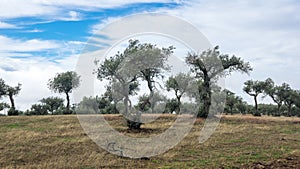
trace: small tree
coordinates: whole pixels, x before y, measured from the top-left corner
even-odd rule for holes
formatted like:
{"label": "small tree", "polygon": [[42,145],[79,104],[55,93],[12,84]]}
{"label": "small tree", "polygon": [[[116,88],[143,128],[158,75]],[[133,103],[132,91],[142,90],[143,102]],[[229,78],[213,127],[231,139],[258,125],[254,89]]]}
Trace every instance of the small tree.
{"label": "small tree", "polygon": [[[300,91],[296,90],[295,89],[294,97],[292,97],[293,102],[295,106],[299,109],[300,109]],[[300,118],[300,114],[299,112],[299,116]]]}
{"label": "small tree", "polygon": [[291,89],[288,85],[285,85],[285,89],[283,95],[284,100],[284,104],[286,105],[288,110],[288,114],[286,115],[291,116],[292,114],[292,108],[294,104],[295,106],[297,102],[299,102],[300,97],[299,93],[295,90]]}
{"label": "small tree", "polygon": [[248,105],[247,106],[247,102],[243,101],[239,102],[236,106],[237,110],[242,114],[246,114]]}
{"label": "small tree", "polygon": [[201,92],[200,96],[203,101],[203,107],[199,110],[198,117],[208,117],[209,109],[211,105],[211,86],[214,81],[218,78],[222,76],[230,75],[233,71],[239,71],[245,73],[249,73],[252,69],[249,63],[244,61],[239,57],[234,56],[230,56],[226,54],[220,54],[218,45],[214,48],[203,52],[201,54],[189,53],[186,59],[187,64],[191,66],[191,71],[195,74],[197,79],[203,80],[203,89]]}
{"label": "small tree", "polygon": [[[151,98],[151,100],[149,100],[149,97],[151,97],[147,94],[145,94],[139,97],[139,101],[137,106],[138,108],[141,112],[145,112],[149,111],[150,108],[151,110],[152,111],[148,113],[153,113],[153,109],[151,109],[151,105],[152,106],[154,107],[160,103],[165,102],[167,100],[165,96],[160,94],[156,92],[155,94],[154,92]],[[160,109],[163,107],[157,107],[159,108],[154,110],[156,110],[155,112],[163,113],[161,112],[164,110]]]}
{"label": "small tree", "polygon": [[[0,78],[0,99],[4,96],[6,95],[6,85],[4,80]],[[9,105],[6,103],[0,103],[0,111],[1,111],[6,108],[9,108]]]}
{"label": "small tree", "polygon": [[9,104],[5,103],[0,103],[0,111],[1,111],[6,108],[10,108]]}
{"label": "small tree", "polygon": [[244,83],[244,87],[243,89],[246,93],[254,98],[255,106],[255,113],[252,115],[257,116],[261,116],[261,115],[258,111],[258,103],[257,98],[259,94],[263,93],[266,85],[266,83],[262,81],[257,81],[249,80]]}
{"label": "small tree", "polygon": [[166,103],[164,113],[173,113],[174,111],[177,112],[179,111],[177,109],[180,107],[178,106],[179,104],[177,100],[178,99],[173,99],[175,98],[171,99],[168,99]]}
{"label": "small tree", "polygon": [[284,97],[285,93],[286,90],[290,90],[287,88],[289,88],[288,84],[284,83],[280,86],[278,86],[274,85],[274,83],[272,79],[268,78],[265,82],[264,93],[271,97],[273,101],[277,104],[277,114],[276,112],[275,116],[280,116],[280,110],[285,99]]}
{"label": "small tree", "polygon": [[181,102],[181,98],[189,89],[190,85],[189,85],[193,80],[191,76],[189,74],[179,73],[178,75],[169,77],[169,78],[166,83],[166,87],[168,91],[172,90],[176,93],[175,94],[177,101],[178,105],[177,106],[176,113],[179,113],[180,111]]}
{"label": "small tree", "polygon": [[99,108],[102,109],[104,109],[100,111],[104,114],[119,114],[119,110],[118,112],[116,105],[119,101],[120,97],[115,97],[114,94],[116,94],[112,92],[112,87],[110,86],[106,86],[106,91],[100,98],[101,100]]}
{"label": "small tree", "polygon": [[58,93],[62,93],[66,94],[67,106],[66,104],[67,112],[64,113],[68,114],[71,113],[70,108],[70,97],[69,95],[72,91],[74,89],[78,87],[79,87],[80,82],[80,78],[75,71],[68,71],[67,72],[56,74],[57,75],[53,78],[49,80],[48,85],[49,89],[53,91]]}
{"label": "small tree", "polygon": [[47,106],[47,109],[52,115],[56,113],[55,112],[64,107],[63,102],[64,104],[64,99],[57,97],[47,97],[49,98],[44,98],[39,101],[46,106]]}
{"label": "small tree", "polygon": [[[225,90],[226,96],[226,105],[225,109],[227,109],[231,115],[234,114],[234,111],[233,111],[236,106],[237,108],[237,105],[242,103],[242,98],[237,96],[234,96],[236,95],[232,92],[228,90]],[[228,113],[227,111],[226,114]],[[240,107],[241,109],[241,106]]]}
{"label": "small tree", "polygon": [[119,113],[117,109],[116,110],[116,105],[111,102],[106,96],[100,96],[102,97],[95,96],[97,97],[84,97],[80,103],[78,105],[76,113],[79,114],[117,114]]}
{"label": "small tree", "polygon": [[27,110],[26,114],[29,115],[48,115],[48,113],[49,105],[35,104],[34,103],[31,107],[30,111]]}
{"label": "small tree", "polygon": [[6,85],[4,80],[0,78],[0,98],[2,98],[2,96],[6,95]]}

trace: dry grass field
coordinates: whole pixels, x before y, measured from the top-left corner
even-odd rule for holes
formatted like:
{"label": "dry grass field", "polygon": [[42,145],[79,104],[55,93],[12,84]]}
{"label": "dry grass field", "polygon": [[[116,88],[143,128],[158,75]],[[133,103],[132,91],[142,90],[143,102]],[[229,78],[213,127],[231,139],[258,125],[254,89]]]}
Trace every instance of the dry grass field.
{"label": "dry grass field", "polygon": [[[148,159],[132,159],[119,157],[111,154],[99,148],[84,132],[76,116],[40,116],[0,117],[0,168],[77,168],[82,169],[105,168],[213,168],[300,168],[300,118],[283,118],[242,116],[237,115],[233,116],[223,116],[220,124],[217,130],[208,141],[199,145],[198,138],[199,134],[204,122],[204,119],[198,119],[189,135],[176,146],[165,153]],[[133,132],[126,129],[124,121],[121,116],[113,115],[105,115],[110,124],[122,133],[134,136],[146,136],[156,134],[161,132],[168,128],[176,116],[172,115],[164,116],[159,118],[154,122],[143,126],[142,132]]]}

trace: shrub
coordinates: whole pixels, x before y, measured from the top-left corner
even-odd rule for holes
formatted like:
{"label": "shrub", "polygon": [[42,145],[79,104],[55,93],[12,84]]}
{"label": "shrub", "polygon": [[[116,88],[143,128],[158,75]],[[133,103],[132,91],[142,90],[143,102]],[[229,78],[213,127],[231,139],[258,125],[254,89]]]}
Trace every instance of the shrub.
{"label": "shrub", "polygon": [[14,108],[10,108],[8,111],[8,116],[19,116],[17,115],[22,114],[22,111],[17,110]]}

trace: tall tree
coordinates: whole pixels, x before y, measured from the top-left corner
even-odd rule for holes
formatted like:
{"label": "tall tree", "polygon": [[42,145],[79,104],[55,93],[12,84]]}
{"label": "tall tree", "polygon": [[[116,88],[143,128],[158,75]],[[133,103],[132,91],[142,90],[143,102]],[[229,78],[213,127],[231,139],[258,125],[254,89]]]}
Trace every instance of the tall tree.
{"label": "tall tree", "polygon": [[71,113],[70,110],[70,98],[69,94],[72,93],[73,89],[79,87],[80,83],[80,78],[77,74],[76,72],[72,71],[66,71],[68,72],[58,73],[54,78],[50,79],[49,80],[48,85],[49,89],[53,91],[58,93],[62,93],[66,94],[67,106],[66,104],[67,112],[64,113]]}
{"label": "tall tree", "polygon": [[187,64],[191,66],[191,71],[196,74],[196,78],[203,80],[203,90],[200,95],[203,101],[203,107],[199,110],[198,117],[208,117],[209,109],[211,105],[211,92],[212,94],[211,87],[212,83],[218,78],[222,76],[230,75],[233,71],[239,71],[243,73],[248,73],[253,70],[248,62],[244,62],[241,58],[234,55],[230,57],[228,54],[220,54],[218,45],[212,49],[202,52],[200,55],[195,53],[189,53],[186,59]]}
{"label": "tall tree", "polygon": [[151,112],[154,108],[154,104],[151,104],[154,96],[154,89],[156,89],[155,83],[156,85],[158,79],[163,79],[164,77],[163,73],[170,70],[170,66],[166,63],[169,56],[173,53],[174,47],[170,46],[167,48],[160,48],[153,44],[149,43],[140,43],[139,40],[129,40],[129,47],[125,51],[126,56],[124,64],[125,68],[137,73],[137,77],[147,82],[147,86],[149,90],[149,95],[148,100],[150,104]]}
{"label": "tall tree", "polygon": [[188,74],[180,73],[175,76],[170,76],[166,83],[167,84],[165,84],[168,91],[173,90],[175,93],[176,98],[178,103],[176,111],[177,114],[180,113],[181,99],[181,98],[189,89],[190,84],[193,80],[193,78]]}
{"label": "tall tree", "polygon": [[[122,53],[120,52],[111,57],[106,59],[101,64],[98,60],[95,63],[98,67],[96,71],[97,77],[100,81],[106,80],[110,81],[109,94],[112,99],[118,101],[123,100],[125,107],[125,116],[128,117],[131,109],[131,102],[129,96],[135,94],[138,89],[139,84],[137,80],[139,74],[134,70],[130,70],[135,67],[129,66],[125,66],[126,59],[130,56],[134,50],[135,52],[136,45],[134,41],[129,41],[129,45]],[[135,121],[132,119],[127,119],[127,125],[131,128],[139,129],[141,125],[140,121]]]}
{"label": "tall tree", "polygon": [[[111,88],[113,92],[113,95],[117,94],[123,100],[125,107],[125,114],[128,115],[132,114],[130,111],[132,106],[130,101],[129,96],[134,95],[138,89],[139,84],[138,79],[145,80],[150,91],[150,97],[152,97],[154,92],[155,84],[155,78],[162,77],[163,72],[168,69],[168,66],[165,64],[168,57],[172,52],[173,47],[165,48],[160,49],[155,45],[147,43],[141,43],[137,40],[129,40],[129,45],[123,52],[119,52],[115,55],[107,59],[103,62],[99,64],[99,61],[95,62],[99,69],[96,70],[97,78],[101,81],[105,79],[110,81]],[[141,124],[135,123],[129,120],[127,125],[135,129],[139,129]],[[152,111],[155,104],[151,104]]]}
{"label": "tall tree", "polygon": [[243,89],[246,93],[254,98],[255,106],[255,113],[253,115],[257,116],[261,116],[261,115],[258,111],[258,103],[257,99],[258,95],[263,93],[266,85],[267,84],[263,81],[257,81],[249,80],[244,83],[244,87]]}

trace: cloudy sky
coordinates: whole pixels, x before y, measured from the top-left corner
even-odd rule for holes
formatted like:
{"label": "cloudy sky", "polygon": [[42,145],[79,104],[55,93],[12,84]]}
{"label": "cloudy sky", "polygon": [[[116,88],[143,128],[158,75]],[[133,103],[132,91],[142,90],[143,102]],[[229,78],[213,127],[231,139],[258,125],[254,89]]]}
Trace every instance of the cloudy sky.
{"label": "cloudy sky", "polygon": [[219,45],[222,53],[234,54],[250,62],[254,70],[249,76],[244,74],[234,73],[226,79],[226,87],[244,98],[247,102],[252,103],[252,99],[242,91],[243,82],[249,79],[262,80],[271,77],[278,84],[286,82],[296,89],[300,89],[300,73],[299,68],[300,62],[299,58],[300,50],[300,2],[296,0],[253,0],[249,1],[233,0],[228,1],[214,0],[192,0],[188,1],[182,0],[131,0],[127,1],[119,0],[75,0],[1,0],[0,5],[0,77],[13,86],[22,83],[21,93],[16,98],[17,108],[25,110],[42,98],[54,95],[47,87],[48,79],[52,77],[57,73],[69,70],[74,70],[77,59],[87,40],[96,32],[108,23],[129,15],[143,13],[162,13],[181,18],[197,27],[207,38],[213,46]]}

